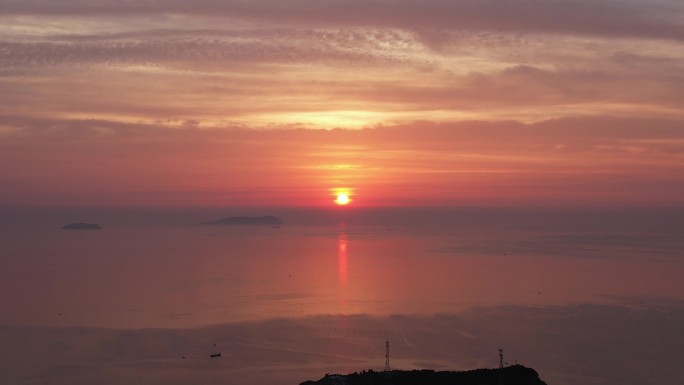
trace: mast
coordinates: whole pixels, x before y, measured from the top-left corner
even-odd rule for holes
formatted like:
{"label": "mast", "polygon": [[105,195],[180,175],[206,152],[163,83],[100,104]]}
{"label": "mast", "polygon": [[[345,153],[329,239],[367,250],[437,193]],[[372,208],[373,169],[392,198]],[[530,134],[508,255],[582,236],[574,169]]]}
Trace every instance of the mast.
{"label": "mast", "polygon": [[389,345],[389,341],[386,341],[386,354],[385,358],[386,358],[384,371],[390,371],[390,364]]}

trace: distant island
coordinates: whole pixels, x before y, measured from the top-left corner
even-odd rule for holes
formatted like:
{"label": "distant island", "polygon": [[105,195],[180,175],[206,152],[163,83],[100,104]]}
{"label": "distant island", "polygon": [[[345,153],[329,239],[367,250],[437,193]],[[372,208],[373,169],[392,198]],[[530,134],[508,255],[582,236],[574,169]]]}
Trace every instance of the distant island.
{"label": "distant island", "polygon": [[225,218],[210,222],[204,222],[199,225],[226,225],[230,226],[239,225],[262,225],[279,226],[284,223],[278,218],[273,216],[253,217],[240,216],[238,217],[231,217]]}
{"label": "distant island", "polygon": [[306,381],[299,385],[383,385],[387,384],[400,385],[439,385],[443,384],[454,385],[547,385],[539,377],[535,370],[521,365],[513,365],[497,369],[479,369],[467,371],[447,371],[419,370],[403,371],[399,370],[385,371],[364,371],[345,375],[333,374],[327,374],[321,379],[317,381]]}
{"label": "distant island", "polygon": [[72,223],[65,225],[60,229],[69,230],[101,230],[102,228],[99,224],[85,223]]}

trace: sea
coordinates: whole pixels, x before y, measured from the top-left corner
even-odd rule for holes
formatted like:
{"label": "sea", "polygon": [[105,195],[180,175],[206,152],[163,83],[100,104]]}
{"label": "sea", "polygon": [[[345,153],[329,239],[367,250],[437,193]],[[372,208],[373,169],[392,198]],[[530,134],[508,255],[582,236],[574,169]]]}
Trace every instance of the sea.
{"label": "sea", "polygon": [[[534,368],[548,385],[641,385],[684,382],[684,208],[511,208],[507,207],[413,208],[337,208],[333,209],[204,207],[200,208],[5,208],[0,212],[0,384],[88,385],[93,384],[195,384],[294,385],[335,373],[409,369],[465,370],[519,364]],[[275,215],[284,222],[279,226],[211,226],[198,223],[240,216]],[[62,230],[63,225],[74,222],[98,223],[102,230]]]}

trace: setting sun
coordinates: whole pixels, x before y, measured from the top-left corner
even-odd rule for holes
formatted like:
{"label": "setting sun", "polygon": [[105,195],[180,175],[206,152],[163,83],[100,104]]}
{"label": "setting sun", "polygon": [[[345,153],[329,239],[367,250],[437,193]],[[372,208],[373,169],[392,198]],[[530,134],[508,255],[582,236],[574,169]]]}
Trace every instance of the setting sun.
{"label": "setting sun", "polygon": [[347,193],[339,193],[336,198],[335,203],[339,205],[346,205],[350,203],[351,201]]}

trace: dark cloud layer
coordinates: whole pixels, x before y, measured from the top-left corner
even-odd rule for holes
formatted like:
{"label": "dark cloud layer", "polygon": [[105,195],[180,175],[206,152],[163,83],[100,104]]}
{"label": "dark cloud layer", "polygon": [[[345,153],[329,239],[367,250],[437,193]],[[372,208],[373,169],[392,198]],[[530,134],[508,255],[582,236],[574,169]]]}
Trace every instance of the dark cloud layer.
{"label": "dark cloud layer", "polygon": [[678,3],[661,1],[649,2],[648,6],[632,1],[597,2],[593,1],[487,1],[463,0],[446,2],[435,0],[417,2],[409,1],[351,1],[331,0],[312,2],[300,0],[276,1],[229,1],[201,0],[190,3],[176,0],[170,1],[123,2],[110,0],[93,1],[71,0],[50,2],[49,1],[5,1],[0,4],[0,12],[8,14],[61,15],[103,15],[158,14],[177,14],[250,19],[284,25],[341,26],[354,26],[410,29],[415,30],[439,28],[450,29],[480,29],[517,32],[567,33],[585,35],[660,38],[681,40],[684,35],[684,27],[681,23],[682,8]]}

